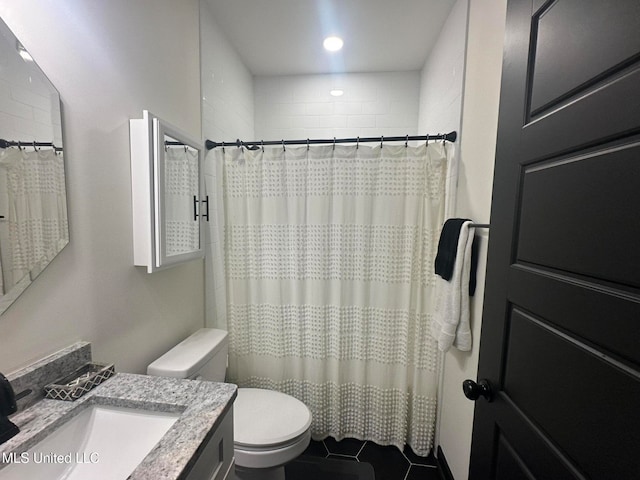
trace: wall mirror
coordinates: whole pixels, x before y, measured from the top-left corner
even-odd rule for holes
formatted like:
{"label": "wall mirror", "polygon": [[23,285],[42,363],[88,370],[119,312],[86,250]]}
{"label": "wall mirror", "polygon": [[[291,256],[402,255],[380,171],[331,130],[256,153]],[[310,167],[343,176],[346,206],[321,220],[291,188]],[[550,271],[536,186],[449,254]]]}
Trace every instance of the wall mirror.
{"label": "wall mirror", "polygon": [[134,245],[134,265],[147,267],[149,273],[190,260],[204,257],[203,239],[205,233],[200,222],[208,220],[208,198],[201,195],[204,190],[202,170],[203,150],[201,142],[191,137],[177,128],[144,110],[143,119],[130,119]]}
{"label": "wall mirror", "polygon": [[69,242],[60,96],[57,91],[7,25],[0,18],[0,314],[4,312]]}

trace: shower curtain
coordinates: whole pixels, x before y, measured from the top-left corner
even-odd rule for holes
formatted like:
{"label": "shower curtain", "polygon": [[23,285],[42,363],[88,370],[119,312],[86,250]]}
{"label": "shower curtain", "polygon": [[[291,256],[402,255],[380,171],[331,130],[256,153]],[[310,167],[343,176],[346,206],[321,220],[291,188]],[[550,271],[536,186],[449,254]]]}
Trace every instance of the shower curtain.
{"label": "shower curtain", "polygon": [[10,241],[13,279],[16,283],[29,274],[33,279],[69,241],[63,153],[48,149],[30,151],[16,148],[8,148],[0,155],[0,165],[6,169],[7,179],[9,237]]}
{"label": "shower curtain", "polygon": [[250,150],[239,148],[214,149],[210,154],[221,167],[227,304],[227,326],[230,338],[229,381],[245,387],[267,388],[285,392],[304,402],[313,413],[312,434],[315,439],[352,437],[401,448],[407,443],[419,455],[428,455],[433,443],[439,361],[436,345],[429,334],[435,281],[433,267],[445,207],[446,145],[436,143],[418,146],[320,146]]}
{"label": "shower curtain", "polygon": [[166,255],[170,256],[193,251],[200,247],[200,235],[199,223],[194,220],[194,206],[193,197],[199,195],[199,151],[192,148],[183,146],[175,147],[169,146],[165,149],[164,196],[165,233]]}

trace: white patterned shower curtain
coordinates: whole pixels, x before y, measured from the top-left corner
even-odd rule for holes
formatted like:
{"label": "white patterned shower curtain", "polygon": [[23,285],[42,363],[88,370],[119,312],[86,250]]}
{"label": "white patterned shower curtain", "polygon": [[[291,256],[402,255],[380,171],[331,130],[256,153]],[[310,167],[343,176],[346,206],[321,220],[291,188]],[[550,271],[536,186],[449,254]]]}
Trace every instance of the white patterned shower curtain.
{"label": "white patterned shower curtain", "polygon": [[9,238],[11,247],[12,275],[16,283],[28,275],[35,277],[69,241],[63,153],[48,149],[30,151],[16,148],[7,148],[0,156],[0,165],[6,170],[7,180]]}
{"label": "white patterned shower curtain", "polygon": [[251,150],[237,148],[215,149],[210,155],[222,165],[227,306],[227,326],[230,338],[229,381],[245,387],[259,387],[283,391],[303,401],[313,412],[313,438],[357,438],[402,448],[408,443],[416,453],[427,456],[433,444],[439,359],[435,343],[429,335],[435,282],[433,267],[445,207],[446,145],[437,143],[418,146],[310,146]]}
{"label": "white patterned shower curtain", "polygon": [[167,256],[182,254],[198,249],[200,245],[200,237],[199,222],[194,221],[194,204],[193,197],[199,195],[199,151],[185,146],[170,146],[165,149],[164,176],[164,190],[165,244]]}

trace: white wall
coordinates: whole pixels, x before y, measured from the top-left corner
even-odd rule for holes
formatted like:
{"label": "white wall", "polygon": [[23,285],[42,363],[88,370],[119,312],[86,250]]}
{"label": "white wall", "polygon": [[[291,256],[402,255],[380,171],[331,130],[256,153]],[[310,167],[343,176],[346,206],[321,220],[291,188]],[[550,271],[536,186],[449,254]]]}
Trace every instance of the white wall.
{"label": "white wall", "polygon": [[419,131],[433,133],[456,131],[460,131],[466,42],[467,17],[469,0],[458,0],[453,6],[436,42],[427,59],[421,73],[420,94]]}
{"label": "white wall", "polygon": [[[470,218],[480,223],[489,223],[496,135],[506,7],[506,0],[474,0],[470,2],[463,102],[462,124],[460,142],[460,166],[458,180],[456,216]],[[487,245],[489,230],[477,230],[481,238],[476,292],[471,305],[471,321],[473,340],[472,352],[460,352],[452,348],[445,356],[439,436],[438,440],[455,480],[465,480],[468,476],[474,404],[463,396],[461,386],[463,380],[467,378],[475,379],[477,373],[481,320],[484,289]]]}
{"label": "white wall", "polygon": [[[462,106],[464,83],[465,55],[467,42],[467,31],[469,0],[457,0],[440,32],[439,36],[426,61],[421,73],[419,127],[420,132],[434,133],[456,131],[460,134],[454,148],[454,160],[449,166],[447,174],[447,193],[448,201],[445,213],[447,218],[456,216],[458,165],[460,161],[460,151],[462,118]],[[442,356],[443,362],[439,386],[435,445],[439,447],[442,425],[442,414],[446,400],[443,396],[444,373],[447,356]]]}
{"label": "white wall", "polygon": [[[233,47],[222,33],[206,0],[200,0],[200,11],[203,126],[203,138],[218,141],[232,141],[238,138],[249,140],[254,139],[254,93],[253,76],[243,63]],[[207,190],[211,203],[209,228],[207,238],[207,253],[205,273],[206,296],[206,322],[208,326],[226,328],[226,296],[224,272],[224,260],[221,213],[222,198],[219,186],[219,170],[212,157],[208,156],[205,162],[205,178]]]}
{"label": "white wall", "polygon": [[[458,0],[453,6],[427,59],[421,73],[419,123],[419,131],[425,133],[443,133],[453,131],[461,133],[462,97],[463,93],[468,11],[468,0]],[[450,163],[447,173],[447,194],[448,200],[445,212],[446,218],[455,217],[455,206],[457,199],[456,187],[460,152],[458,139],[453,151],[454,161]]]}
{"label": "white wall", "polygon": [[[256,139],[272,140],[317,138],[416,135],[417,129],[420,80],[419,72],[360,73],[331,75],[255,76],[255,129]],[[345,94],[340,97],[332,97],[329,92],[334,88],[341,88]]]}
{"label": "white wall", "polygon": [[202,90],[203,112],[203,137],[218,141],[234,140],[238,137],[248,139],[254,134],[254,113],[253,76],[222,32],[217,24],[207,0],[201,0],[200,4]]}
{"label": "white wall", "polygon": [[81,339],[93,342],[94,359],[115,362],[118,371],[144,372],[147,364],[175,343],[202,325],[204,321],[203,262],[197,261],[150,275],[133,266],[130,163],[128,118],[139,117],[145,108],[198,138],[201,132],[198,15],[198,0],[152,0],[93,2],[82,0],[22,0],[0,3],[0,15],[16,34],[60,92],[63,104],[63,118],[68,187],[70,243],[6,313],[0,316],[0,369],[7,373]]}

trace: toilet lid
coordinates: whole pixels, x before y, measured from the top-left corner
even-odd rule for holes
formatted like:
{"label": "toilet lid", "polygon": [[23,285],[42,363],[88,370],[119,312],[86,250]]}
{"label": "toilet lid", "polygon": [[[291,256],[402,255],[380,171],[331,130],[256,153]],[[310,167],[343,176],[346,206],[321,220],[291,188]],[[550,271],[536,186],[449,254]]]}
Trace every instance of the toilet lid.
{"label": "toilet lid", "polygon": [[262,389],[250,388],[238,388],[237,397],[234,403],[234,444],[252,447],[265,447],[285,443],[303,434],[310,427],[312,416],[306,405],[293,397],[280,392]]}

